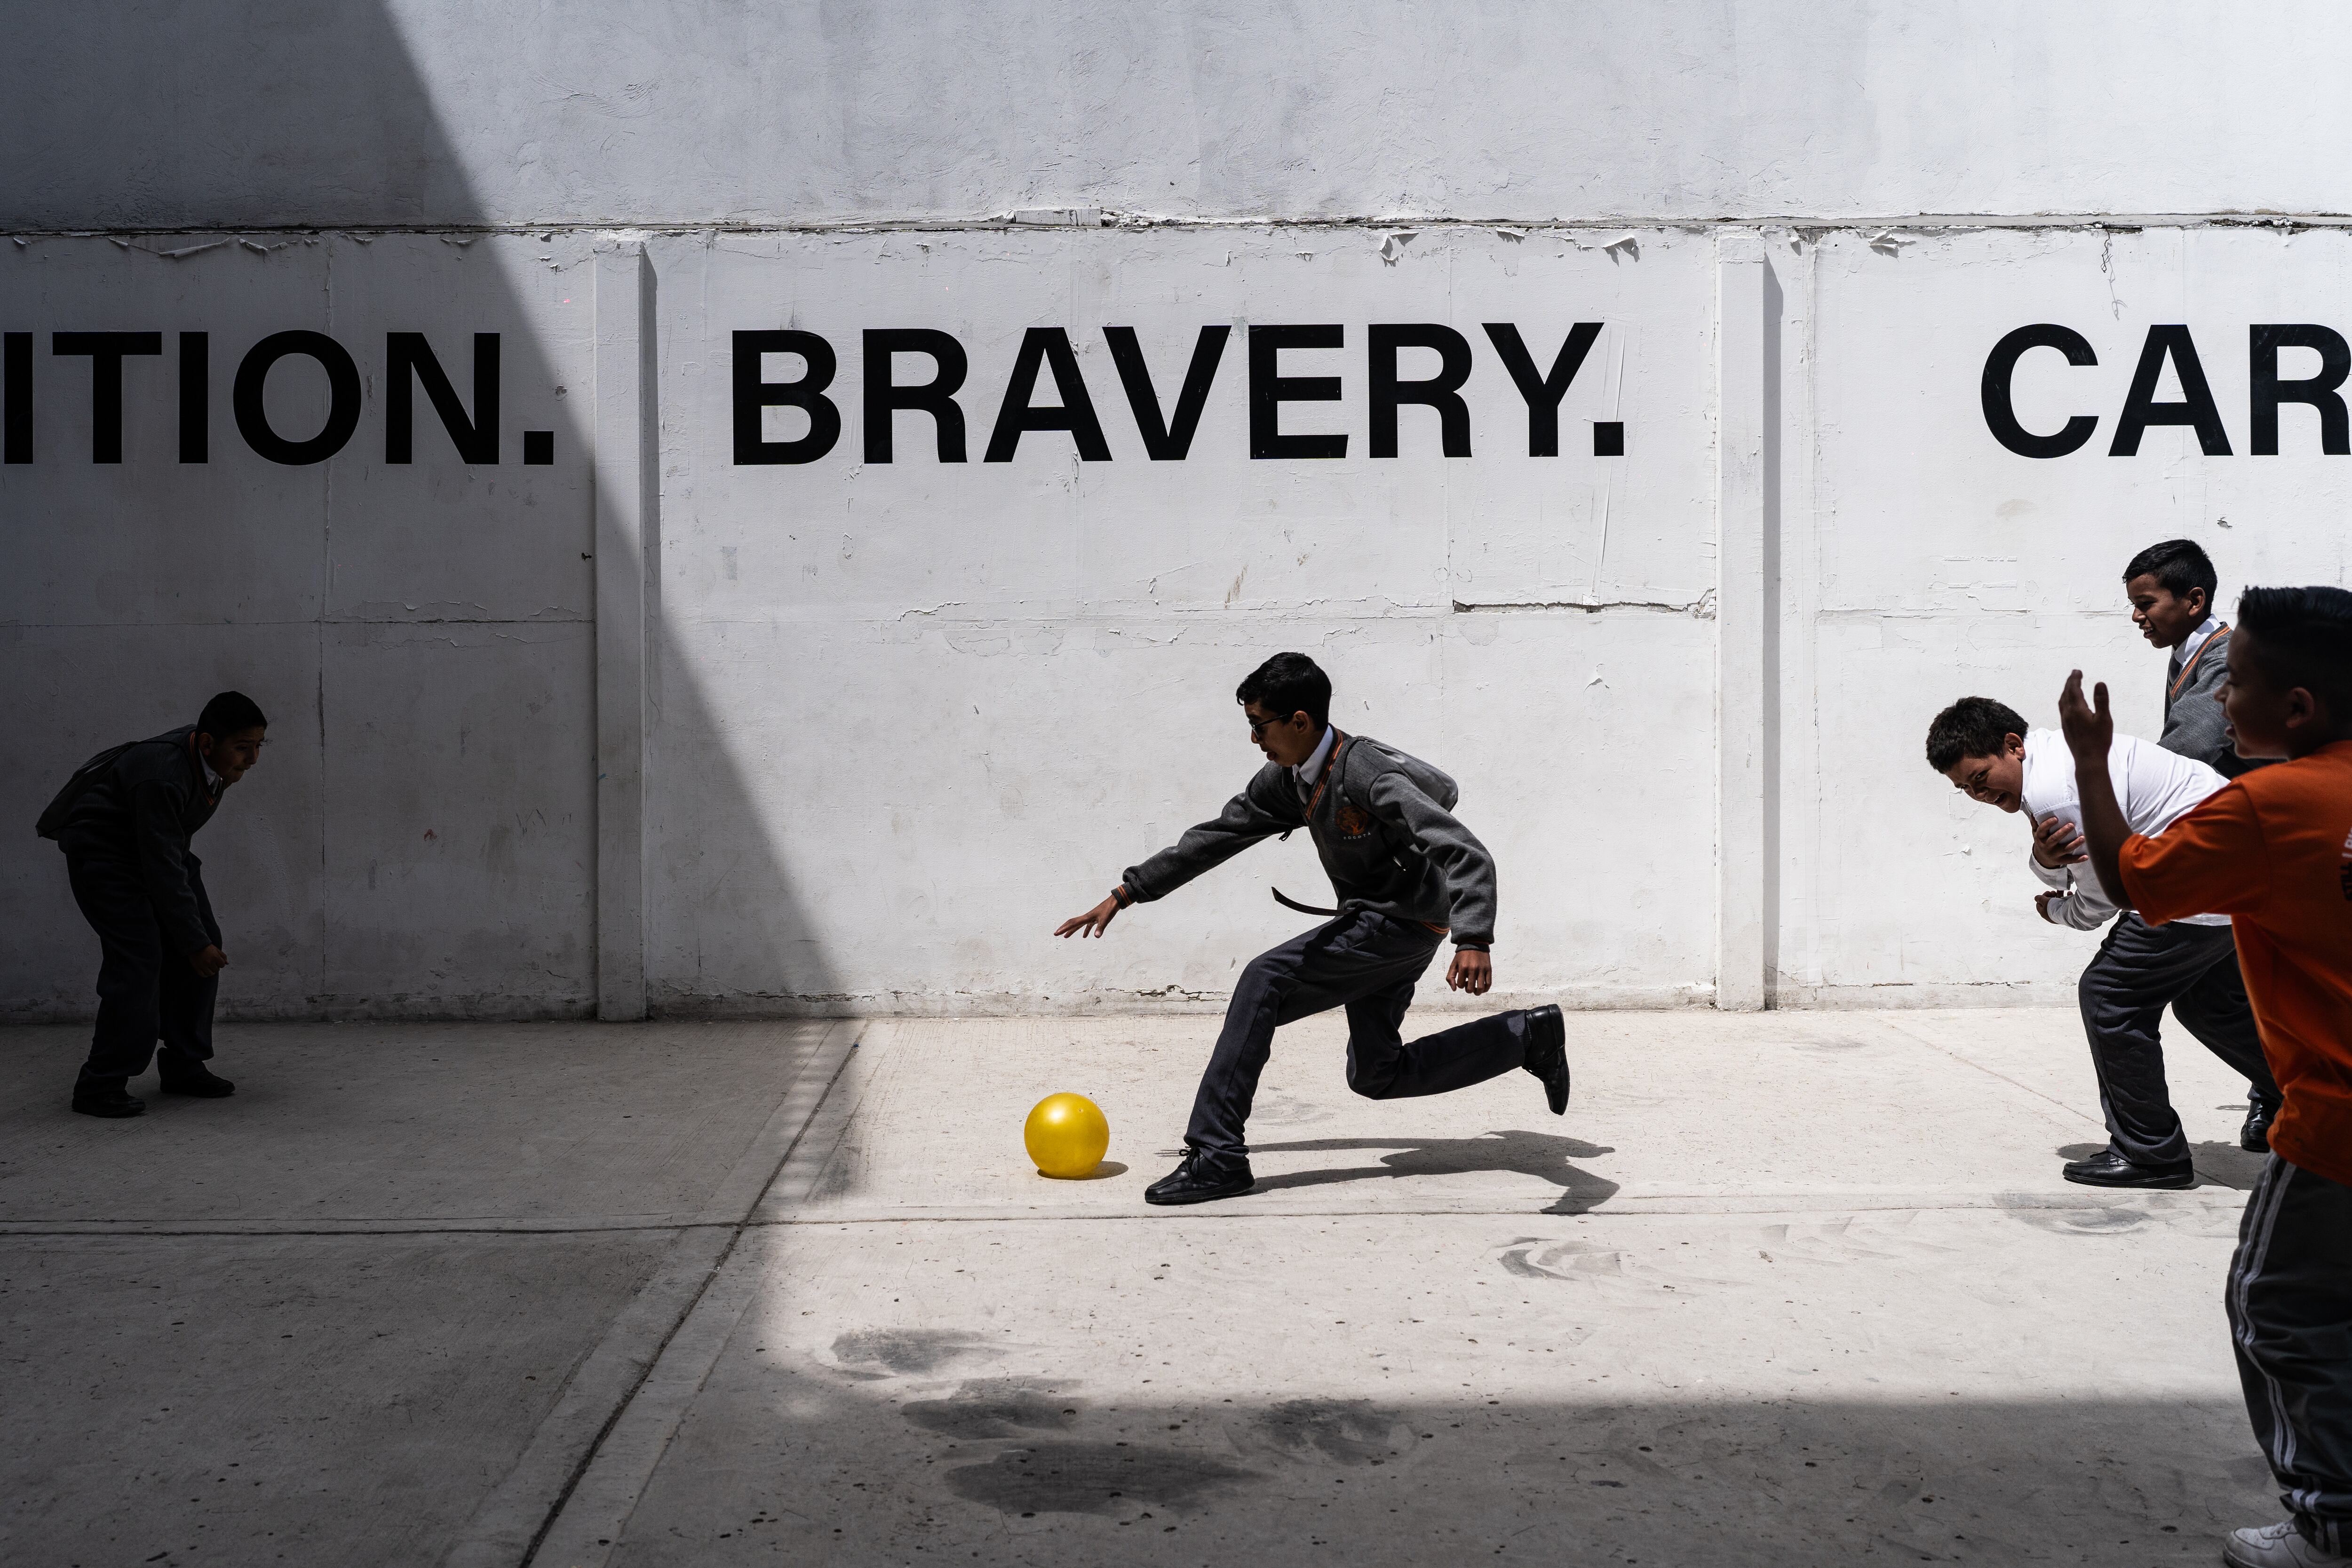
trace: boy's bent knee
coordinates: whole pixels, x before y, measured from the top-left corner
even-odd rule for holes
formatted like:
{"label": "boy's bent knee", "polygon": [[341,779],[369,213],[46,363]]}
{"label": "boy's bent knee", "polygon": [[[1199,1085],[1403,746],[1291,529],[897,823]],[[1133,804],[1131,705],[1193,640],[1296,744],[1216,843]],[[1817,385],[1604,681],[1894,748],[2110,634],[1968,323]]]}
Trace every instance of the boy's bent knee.
{"label": "boy's bent knee", "polygon": [[1282,995],[1291,988],[1293,974],[1288,968],[1263,955],[1253,960],[1244,967],[1235,983],[1233,994],[1236,1002],[1246,996],[1255,998]]}

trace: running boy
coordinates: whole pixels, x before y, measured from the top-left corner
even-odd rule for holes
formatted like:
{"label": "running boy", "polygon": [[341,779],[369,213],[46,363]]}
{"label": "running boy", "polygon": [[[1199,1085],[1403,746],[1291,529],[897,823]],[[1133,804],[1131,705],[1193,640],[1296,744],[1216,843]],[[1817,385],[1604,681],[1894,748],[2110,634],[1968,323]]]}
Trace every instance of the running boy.
{"label": "running boy", "polygon": [[1458,790],[1441,770],[1367,738],[1347,736],[1329,724],[1330,680],[1307,655],[1278,653],[1242,682],[1235,695],[1266,763],[1221,813],[1136,868],[1093,910],[1062,923],[1056,935],[1101,935],[1121,909],[1160,898],[1265,837],[1307,827],[1340,900],[1334,919],[1255,958],[1243,972],[1197,1094],[1180,1166],[1145,1192],[1153,1205],[1192,1204],[1238,1195],[1255,1185],[1243,1132],[1276,1026],[1343,1005],[1349,1020],[1347,1081],[1357,1093],[1380,1100],[1448,1092],[1522,1067],[1543,1082],[1552,1113],[1564,1113],[1570,1085],[1559,1007],[1501,1013],[1405,1043],[1399,1030],[1417,982],[1450,930],[1455,950],[1446,983],[1475,996],[1489,990],[1496,883],[1491,855],[1450,812]]}
{"label": "running boy", "polygon": [[[2078,983],[2078,997],[2111,1142],[2107,1150],[2062,1169],[2072,1183],[2111,1187],[2186,1188],[2196,1181],[2189,1142],[2168,1098],[2158,1028],[2168,1003],[2183,1026],[2251,1081],[2252,1106],[2240,1142],[2256,1150],[2278,1099],[2240,973],[2227,916],[2200,914],[2160,928],[2117,911],[2095,886],[2079,882],[2067,867],[2082,860],[2074,762],[2059,734],[2028,728],[2023,718],[2001,703],[1981,697],[1962,699],[1936,717],[1926,742],[1928,763],[1976,800],[2029,816],[2034,830],[2029,863],[2048,889],[2035,899],[2043,919],[2085,931],[2115,921]],[[2154,835],[2225,784],[2213,769],[2147,742],[2123,736],[2114,750],[2115,786],[2135,831]]]}
{"label": "running boy", "polygon": [[2252,1005],[2284,1100],[2271,1134],[2271,1156],[2249,1199],[2225,1296],[2247,1409],[2291,1516],[2286,1522],[2233,1531],[2223,1558],[2237,1568],[2315,1568],[2352,1563],[2352,593],[2326,587],[2250,589],[2241,597],[2222,699],[2231,732],[2242,756],[2292,759],[2243,775],[2155,837],[2137,833],[2113,784],[2113,721],[2104,683],[2086,703],[2080,670],[2070,676],[2059,702],[2063,733],[2075,760],[2090,864],[2109,899],[2158,926],[2207,910],[2232,915]]}

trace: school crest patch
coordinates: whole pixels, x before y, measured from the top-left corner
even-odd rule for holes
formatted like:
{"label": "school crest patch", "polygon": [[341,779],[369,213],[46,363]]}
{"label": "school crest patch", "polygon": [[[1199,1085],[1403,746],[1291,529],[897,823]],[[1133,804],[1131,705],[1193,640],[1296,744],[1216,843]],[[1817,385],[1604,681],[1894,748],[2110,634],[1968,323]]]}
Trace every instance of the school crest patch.
{"label": "school crest patch", "polygon": [[1341,836],[1351,838],[1362,837],[1371,830],[1372,820],[1369,813],[1351,804],[1342,801],[1335,811],[1335,826]]}

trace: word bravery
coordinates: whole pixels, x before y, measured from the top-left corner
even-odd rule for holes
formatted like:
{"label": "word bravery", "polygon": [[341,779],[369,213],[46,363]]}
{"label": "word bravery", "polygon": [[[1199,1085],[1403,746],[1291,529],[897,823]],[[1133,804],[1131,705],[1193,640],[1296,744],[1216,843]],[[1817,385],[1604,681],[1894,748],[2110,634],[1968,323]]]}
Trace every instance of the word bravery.
{"label": "word bravery", "polygon": [[[733,457],[738,465],[806,464],[825,458],[842,438],[843,410],[828,393],[839,367],[834,343],[812,331],[735,331],[732,355]],[[902,411],[930,416],[937,461],[968,461],[965,411],[957,399],[970,371],[966,349],[953,334],[930,328],[865,330],[860,407],[863,460],[873,465],[895,461],[894,416]],[[1474,352],[1465,334],[1435,322],[1370,324],[1366,344],[1370,455],[1376,459],[1399,457],[1399,409],[1415,404],[1435,412],[1443,456],[1466,458],[1472,452],[1471,415],[1461,392],[1473,372]],[[1082,461],[1112,459],[1097,404],[1066,331],[1035,326],[1024,333],[981,460],[1009,463],[1025,434],[1066,436]],[[1349,452],[1349,434],[1284,432],[1283,405],[1340,401],[1340,375],[1285,374],[1284,354],[1346,348],[1343,325],[1253,324],[1246,328],[1249,455],[1257,459],[1342,458]],[[1167,405],[1132,327],[1108,326],[1101,331],[1145,451],[1152,461],[1177,461],[1188,457],[1233,329],[1225,323],[1201,327],[1171,406]],[[1512,323],[1486,323],[1483,331],[1525,404],[1528,456],[1559,456],[1560,404],[1602,328],[1601,322],[1578,322],[1543,370]],[[796,408],[807,416],[806,432],[791,439],[768,438],[765,410]],[[1623,425],[1611,420],[1592,425],[1594,456],[1623,455]],[[1407,377],[1399,370],[1401,351],[1432,351],[1438,358],[1434,375]],[[770,361],[799,360],[797,377],[769,380]],[[1040,375],[1050,375],[1059,403],[1036,405]],[[913,378],[899,380],[902,358]]]}

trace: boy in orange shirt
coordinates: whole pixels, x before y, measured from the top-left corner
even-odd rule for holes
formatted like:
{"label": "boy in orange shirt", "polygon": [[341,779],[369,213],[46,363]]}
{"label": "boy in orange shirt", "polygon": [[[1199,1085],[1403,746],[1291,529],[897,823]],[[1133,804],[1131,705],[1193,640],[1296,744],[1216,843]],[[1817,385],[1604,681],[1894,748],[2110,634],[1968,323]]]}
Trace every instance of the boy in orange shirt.
{"label": "boy in orange shirt", "polygon": [[2270,1134],[2272,1154],[2249,1200],[2225,1297],[2250,1418],[2282,1489],[2290,1521],[2232,1532],[2223,1561],[2239,1568],[2311,1568],[2352,1563],[2352,593],[2331,587],[2248,589],[2242,597],[2221,699],[2240,756],[2292,760],[2244,774],[2151,838],[2129,833],[2108,773],[2114,726],[2104,683],[2086,703],[2078,669],[2060,697],[2061,723],[2075,759],[2090,862],[2110,900],[2154,924],[2204,911],[2230,913],[2247,988],[2283,1104]]}

